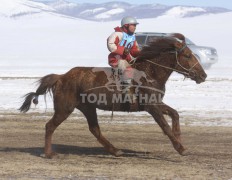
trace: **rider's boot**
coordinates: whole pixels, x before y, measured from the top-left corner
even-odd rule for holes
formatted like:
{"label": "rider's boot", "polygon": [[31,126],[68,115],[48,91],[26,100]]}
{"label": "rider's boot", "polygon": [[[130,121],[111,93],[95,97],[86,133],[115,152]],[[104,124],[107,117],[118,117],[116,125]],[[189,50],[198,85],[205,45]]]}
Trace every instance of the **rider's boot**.
{"label": "rider's boot", "polygon": [[124,96],[123,99],[125,101],[127,109],[126,107],[126,109],[129,111],[134,111],[138,110],[138,102],[137,97],[135,93],[135,89],[132,85],[132,83],[131,79],[121,82],[123,83],[122,90]]}

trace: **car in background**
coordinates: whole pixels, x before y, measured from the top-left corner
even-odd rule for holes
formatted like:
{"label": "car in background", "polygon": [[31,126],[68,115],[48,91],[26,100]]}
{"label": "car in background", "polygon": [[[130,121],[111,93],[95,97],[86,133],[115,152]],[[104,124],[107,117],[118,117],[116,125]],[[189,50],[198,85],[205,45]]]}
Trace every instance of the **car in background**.
{"label": "car in background", "polygon": [[[200,46],[197,45],[193,43],[190,39],[186,38],[186,42],[187,46],[191,49],[193,53],[198,59],[204,69],[208,69],[214,64],[218,61],[218,55],[216,49],[212,47]],[[147,45],[151,42],[154,41],[155,38],[160,37],[166,37],[171,35],[171,33],[163,33],[145,32],[137,32],[136,35],[136,39],[138,43],[140,48],[141,48],[146,45]]]}

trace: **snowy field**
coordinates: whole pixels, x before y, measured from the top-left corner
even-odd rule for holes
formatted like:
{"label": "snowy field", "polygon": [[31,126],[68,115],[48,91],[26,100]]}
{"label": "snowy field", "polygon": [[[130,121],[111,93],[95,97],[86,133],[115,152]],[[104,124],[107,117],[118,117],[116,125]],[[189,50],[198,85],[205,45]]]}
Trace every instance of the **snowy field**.
{"label": "snowy field", "polygon": [[[71,18],[51,13],[39,13],[39,14],[16,18],[0,17],[0,40],[1,44],[0,53],[0,108],[1,114],[5,112],[16,112],[22,101],[21,96],[36,89],[34,83],[38,78],[51,73],[61,74],[66,72],[71,68],[77,66],[107,66],[107,59],[108,51],[106,45],[106,38],[113,32],[113,28],[119,24],[119,22],[94,22]],[[183,76],[174,73],[167,84],[167,89],[164,101],[166,103],[179,111],[181,115],[192,117],[194,121],[193,125],[209,125],[232,126],[232,69],[231,40],[232,24],[227,20],[232,19],[232,13],[225,13],[221,14],[202,16],[191,18],[173,18],[169,16],[165,16],[154,19],[147,19],[139,20],[140,24],[136,31],[163,32],[180,32],[189,38],[198,45],[202,45],[215,47],[218,51],[220,61],[207,71],[208,77],[205,83],[198,85],[195,82],[188,80],[183,81]],[[44,113],[45,109],[45,104],[40,96],[40,103],[33,111]],[[48,111],[52,111],[52,103],[48,96]],[[206,117],[207,121],[202,122],[198,117]],[[102,114],[111,112],[98,111]],[[137,113],[137,115],[142,115],[146,113]]]}

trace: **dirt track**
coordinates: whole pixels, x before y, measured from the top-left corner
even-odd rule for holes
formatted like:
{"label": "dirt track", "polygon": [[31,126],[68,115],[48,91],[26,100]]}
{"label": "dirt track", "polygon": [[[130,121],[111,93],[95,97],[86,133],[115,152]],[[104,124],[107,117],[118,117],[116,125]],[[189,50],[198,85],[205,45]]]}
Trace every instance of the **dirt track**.
{"label": "dirt track", "polygon": [[182,135],[184,147],[187,147],[190,155],[186,156],[180,156],[173,148],[167,137],[163,135],[159,127],[155,124],[117,124],[101,123],[101,128],[104,135],[117,147],[124,151],[124,156],[116,158],[105,152],[104,150],[88,130],[87,124],[82,117],[78,119],[74,119],[70,118],[66,121],[56,130],[53,141],[54,147],[59,154],[58,158],[52,159],[46,159],[43,154],[44,134],[44,126],[49,117],[35,116],[31,114],[15,116],[7,115],[0,116],[0,179],[88,179],[173,179],[228,179],[232,178],[232,129],[224,127],[198,127],[182,126]]}

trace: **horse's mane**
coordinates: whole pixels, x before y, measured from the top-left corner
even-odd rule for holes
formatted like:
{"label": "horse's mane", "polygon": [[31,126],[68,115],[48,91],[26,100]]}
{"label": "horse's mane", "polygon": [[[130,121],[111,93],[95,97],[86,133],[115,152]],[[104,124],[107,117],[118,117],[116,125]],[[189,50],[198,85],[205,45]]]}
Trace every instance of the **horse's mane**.
{"label": "horse's mane", "polygon": [[176,50],[175,45],[176,42],[179,41],[185,41],[185,37],[181,34],[177,33],[173,34],[168,35],[170,36],[156,37],[148,44],[149,45],[143,47],[137,59],[137,60],[157,58],[161,53],[164,54],[171,51],[175,51]]}

